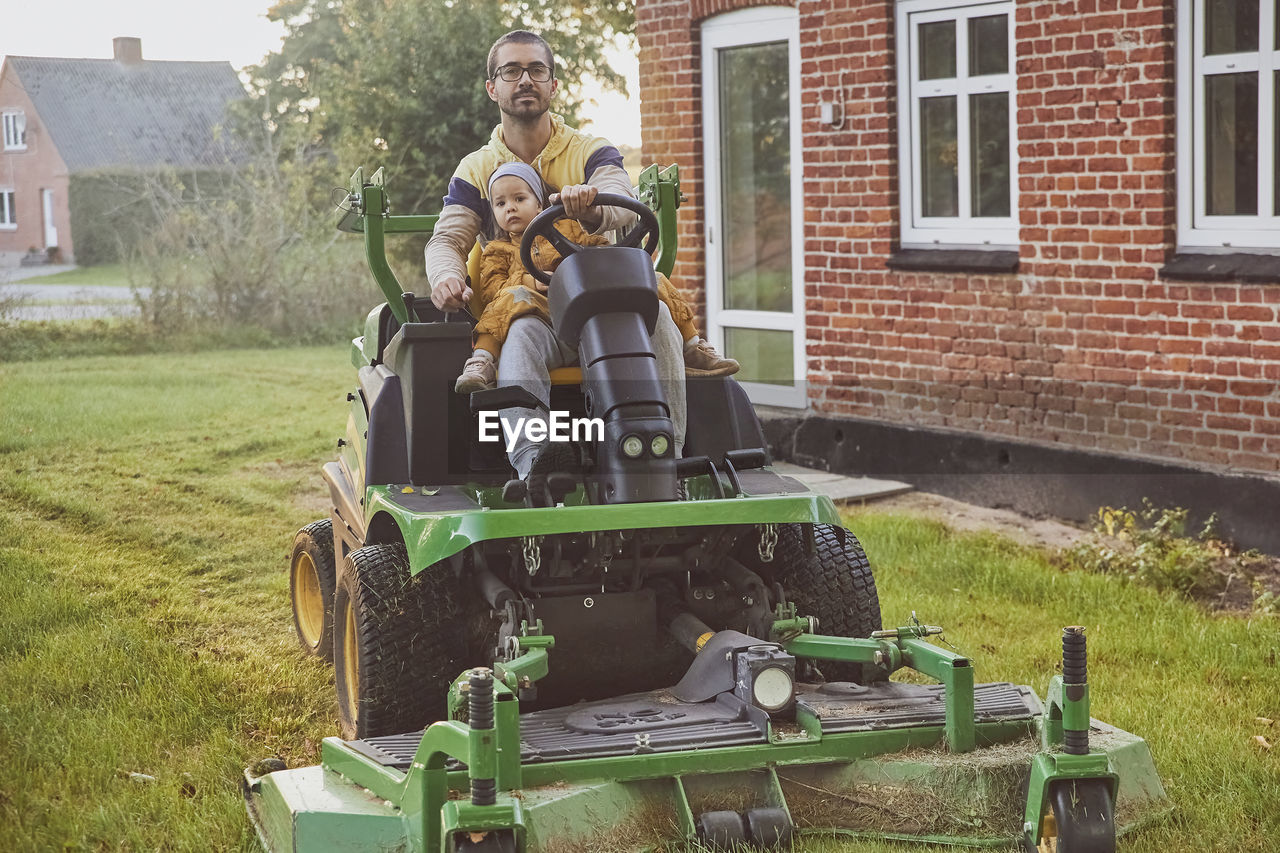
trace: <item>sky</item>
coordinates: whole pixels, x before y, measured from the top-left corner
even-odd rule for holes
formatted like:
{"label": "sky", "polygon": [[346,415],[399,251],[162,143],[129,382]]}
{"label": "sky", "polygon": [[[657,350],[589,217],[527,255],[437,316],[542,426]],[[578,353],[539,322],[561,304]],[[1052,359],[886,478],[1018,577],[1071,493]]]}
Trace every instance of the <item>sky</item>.
{"label": "sky", "polygon": [[[284,27],[266,20],[265,14],[273,0],[0,0],[6,25],[0,35],[0,55],[111,58],[113,37],[128,36],[142,38],[143,59],[213,61],[228,60],[237,69],[256,63],[280,45]],[[618,144],[640,145],[638,64],[634,56],[615,53],[613,66],[627,76],[631,100],[611,92],[589,96],[596,104],[584,110],[584,126]]]}

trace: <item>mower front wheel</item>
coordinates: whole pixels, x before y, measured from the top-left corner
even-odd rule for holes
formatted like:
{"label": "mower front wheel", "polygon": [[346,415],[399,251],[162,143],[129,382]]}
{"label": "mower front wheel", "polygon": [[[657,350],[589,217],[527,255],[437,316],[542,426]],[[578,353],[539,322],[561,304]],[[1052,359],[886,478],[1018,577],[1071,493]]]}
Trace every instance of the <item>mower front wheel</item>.
{"label": "mower front wheel", "polygon": [[[851,532],[826,524],[812,524],[814,551],[810,553],[805,540],[807,532],[801,524],[779,525],[773,563],[762,565],[773,579],[780,582],[800,615],[816,617],[820,634],[858,638],[866,638],[882,627],[877,589],[868,560],[859,542]],[[885,679],[882,669],[869,665],[823,661],[820,667],[829,680],[863,682]]]}
{"label": "mower front wheel", "polygon": [[314,522],[301,529],[295,537],[290,564],[290,591],[295,629],[302,647],[308,653],[332,662],[333,646],[333,609],[336,580],[335,555],[331,521],[326,519]]}
{"label": "mower front wheel", "polygon": [[340,729],[344,738],[356,739],[415,731],[445,717],[448,686],[465,665],[465,639],[455,624],[458,617],[457,580],[443,563],[434,564],[413,576],[403,544],[371,544],[353,551],[345,559],[335,598],[334,658]]}
{"label": "mower front wheel", "polygon": [[1048,794],[1054,820],[1043,835],[1038,850],[1042,853],[1116,853],[1116,831],[1111,791],[1107,782],[1100,779],[1061,780],[1052,784]]}

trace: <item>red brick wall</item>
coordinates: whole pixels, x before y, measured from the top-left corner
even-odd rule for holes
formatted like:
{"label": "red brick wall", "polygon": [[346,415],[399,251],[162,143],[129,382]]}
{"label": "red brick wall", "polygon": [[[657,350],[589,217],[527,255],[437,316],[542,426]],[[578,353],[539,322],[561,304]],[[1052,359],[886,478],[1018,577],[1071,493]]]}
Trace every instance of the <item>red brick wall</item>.
{"label": "red brick wall", "polygon": [[32,247],[44,250],[45,242],[41,189],[53,189],[55,204],[54,221],[64,261],[73,259],[68,201],[69,180],[66,167],[35,112],[33,105],[13,73],[6,65],[0,80],[0,108],[18,108],[26,114],[27,126],[26,151],[5,151],[0,147],[0,186],[14,189],[18,229],[14,230],[0,230],[0,266],[16,266],[20,257]]}
{"label": "red brick wall", "polygon": [[[1015,6],[1020,268],[1007,276],[890,271],[885,265],[899,238],[893,3],[888,0],[801,0],[799,9],[804,160],[807,341],[810,404],[815,411],[996,434],[1029,440],[1275,473],[1280,464],[1280,284],[1196,284],[1160,280],[1159,269],[1172,256],[1175,240],[1173,4],[1157,0],[1018,1]],[[750,3],[638,0],[644,156],[647,162],[680,163],[688,203],[681,209],[681,251],[675,279],[698,299],[702,292],[701,113],[698,24],[707,15]],[[838,131],[818,123],[818,93],[841,83],[847,119]]]}

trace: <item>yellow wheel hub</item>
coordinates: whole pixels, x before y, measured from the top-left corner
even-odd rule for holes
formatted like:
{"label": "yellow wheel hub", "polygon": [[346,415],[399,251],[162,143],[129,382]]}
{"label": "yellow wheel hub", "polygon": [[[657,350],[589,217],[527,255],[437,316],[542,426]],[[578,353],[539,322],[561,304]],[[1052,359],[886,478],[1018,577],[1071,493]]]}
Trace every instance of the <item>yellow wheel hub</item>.
{"label": "yellow wheel hub", "polygon": [[1058,849],[1058,830],[1055,816],[1050,809],[1043,817],[1041,825],[1041,840],[1037,848],[1038,853],[1055,853]]}
{"label": "yellow wheel hub", "polygon": [[345,693],[344,700],[348,719],[353,722],[357,720],[358,702],[359,668],[358,646],[353,607],[349,599],[346,603],[342,621],[343,630],[340,647],[343,663]]}
{"label": "yellow wheel hub", "polygon": [[301,636],[311,649],[317,650],[323,633],[324,617],[324,601],[316,567],[310,555],[303,551],[296,558],[292,567],[293,608]]}

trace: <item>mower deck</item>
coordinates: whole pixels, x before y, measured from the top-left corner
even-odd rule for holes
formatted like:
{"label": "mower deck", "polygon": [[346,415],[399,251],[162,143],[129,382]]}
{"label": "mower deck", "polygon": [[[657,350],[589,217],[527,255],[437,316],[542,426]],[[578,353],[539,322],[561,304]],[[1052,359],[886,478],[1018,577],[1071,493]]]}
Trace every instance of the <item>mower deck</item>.
{"label": "mower deck", "polygon": [[[651,753],[659,753],[769,743],[770,729],[767,717],[732,695],[723,695],[715,702],[683,703],[667,691],[654,691],[520,715],[521,764]],[[883,682],[866,686],[839,682],[816,685],[797,684],[798,713],[809,714],[818,721],[822,734],[875,731],[944,725],[945,715],[944,687]],[[1032,721],[1042,710],[1041,702],[1030,689],[1003,682],[975,685],[975,720],[980,723]],[[345,742],[345,746],[389,768],[408,770],[423,736],[421,731]],[[785,739],[785,732],[774,726],[774,741]],[[450,769],[463,769],[462,763],[450,763]]]}
{"label": "mower deck", "polygon": [[[1045,706],[1031,688],[1007,683],[975,684],[974,725],[978,748],[957,754],[945,748],[945,688],[892,682],[866,686],[840,682],[797,685],[796,722],[778,722],[728,693],[702,703],[679,702],[670,691],[655,691],[519,715],[521,788],[512,792],[513,814],[527,851],[645,850],[695,838],[697,815],[717,810],[786,809],[797,831],[942,842],[983,847],[1008,845],[1022,834],[1021,812],[1045,722]],[[250,810],[267,850],[353,849],[377,838],[380,850],[432,850],[423,837],[422,797],[414,792],[423,784],[425,731],[357,740],[326,739],[321,766],[246,778]],[[1090,722],[1094,745],[1117,777],[1116,826],[1123,834],[1169,810],[1144,740],[1094,720]],[[466,796],[467,769],[460,760],[450,759],[443,764],[451,799]]]}

